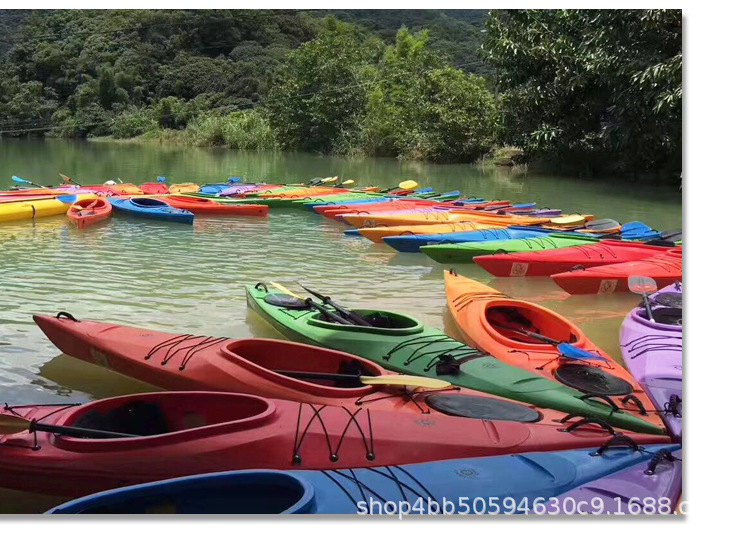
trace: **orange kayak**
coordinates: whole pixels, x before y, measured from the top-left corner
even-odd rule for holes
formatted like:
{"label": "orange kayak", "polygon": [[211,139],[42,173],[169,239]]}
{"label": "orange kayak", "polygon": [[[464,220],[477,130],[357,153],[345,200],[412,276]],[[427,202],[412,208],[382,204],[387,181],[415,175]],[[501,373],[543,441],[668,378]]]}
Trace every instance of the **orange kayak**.
{"label": "orange kayak", "polygon": [[258,194],[258,197],[267,198],[302,198],[312,196],[326,195],[345,194],[350,193],[349,189],[332,187],[310,187],[308,188],[302,188],[291,190],[284,192],[278,192],[274,193],[272,189],[269,193],[262,193]]}
{"label": "orange kayak", "polygon": [[447,211],[419,212],[387,215],[369,214],[349,214],[343,217],[346,222],[356,227],[371,226],[389,226],[472,222],[484,224],[494,224],[494,228],[510,225],[535,225],[547,223],[551,220],[547,218],[528,217],[515,215],[501,215],[494,213],[478,211],[458,211],[452,210]]}
{"label": "orange kayak", "polygon": [[266,216],[269,211],[269,207],[265,205],[247,204],[233,204],[216,202],[208,198],[197,198],[178,196],[169,196],[160,199],[173,207],[187,210],[196,214],[228,215],[249,216]]}
{"label": "orange kayak", "polygon": [[[661,427],[663,424],[652,402],[639,384],[628,371],[597,347],[579,328],[557,313],[533,303],[512,298],[490,287],[450,271],[444,271],[447,301],[450,311],[467,344],[474,346],[503,362],[546,377],[588,394],[593,399],[610,404],[615,412],[627,412]],[[562,355],[555,342],[568,343],[573,349],[587,351],[597,358],[575,358]]]}
{"label": "orange kayak", "polygon": [[170,194],[187,193],[194,193],[200,191],[200,186],[194,183],[177,183],[169,186],[168,190]]}
{"label": "orange kayak", "polygon": [[99,197],[94,199],[84,199],[77,201],[70,206],[67,212],[68,219],[75,224],[79,230],[110,217],[112,212],[112,207],[110,203],[106,198]]}

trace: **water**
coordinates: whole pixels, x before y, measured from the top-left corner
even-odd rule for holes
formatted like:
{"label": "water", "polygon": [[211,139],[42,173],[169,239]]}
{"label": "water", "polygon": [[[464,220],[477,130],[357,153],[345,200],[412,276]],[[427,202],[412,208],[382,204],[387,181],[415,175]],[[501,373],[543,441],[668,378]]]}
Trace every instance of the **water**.
{"label": "water", "polygon": [[[294,288],[297,280],[323,291],[344,305],[376,307],[405,312],[456,335],[447,313],[442,281],[444,267],[419,254],[399,254],[386,246],[342,235],[343,225],[302,210],[274,210],[268,219],[197,217],[193,226],[116,218],[81,232],[69,226],[64,216],[0,225],[0,402],[25,403],[79,402],[155,388],[60,354],[33,323],[31,314],[67,311],[80,318],[143,326],[166,331],[234,337],[276,336],[272,329],[246,310],[244,284],[274,279]],[[348,160],[303,154],[268,154],[131,144],[1,140],[0,145],[0,188],[10,188],[12,174],[43,184],[57,184],[59,171],[87,185],[118,177],[137,184],[165,174],[170,182],[206,182],[223,180],[230,175],[271,182],[294,182],[332,175],[356,179],[358,184],[393,186],[408,178],[439,191],[456,190],[487,198],[503,198],[626,221],[639,219],[658,229],[680,228],[682,219],[681,194],[676,188],[658,189],[606,181],[591,182],[540,174],[512,175],[503,169],[482,169],[467,165],[435,165],[383,159]],[[486,282],[511,295],[539,302],[568,317],[610,354],[619,357],[617,334],[623,317],[639,300],[631,295],[569,297],[548,278],[494,279],[475,265],[459,265],[459,273]],[[38,512],[56,503],[58,499],[0,490],[0,512]]]}

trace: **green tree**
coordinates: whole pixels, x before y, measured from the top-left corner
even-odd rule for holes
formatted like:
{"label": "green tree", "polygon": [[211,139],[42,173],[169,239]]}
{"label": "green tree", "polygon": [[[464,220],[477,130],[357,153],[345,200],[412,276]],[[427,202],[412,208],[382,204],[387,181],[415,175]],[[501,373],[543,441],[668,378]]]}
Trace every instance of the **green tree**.
{"label": "green tree", "polygon": [[674,10],[492,10],[487,20],[483,51],[487,62],[494,69],[505,142],[520,146],[533,155],[555,158],[560,163],[633,173],[656,171],[678,176],[681,168],[681,108],[682,94],[681,11]]}

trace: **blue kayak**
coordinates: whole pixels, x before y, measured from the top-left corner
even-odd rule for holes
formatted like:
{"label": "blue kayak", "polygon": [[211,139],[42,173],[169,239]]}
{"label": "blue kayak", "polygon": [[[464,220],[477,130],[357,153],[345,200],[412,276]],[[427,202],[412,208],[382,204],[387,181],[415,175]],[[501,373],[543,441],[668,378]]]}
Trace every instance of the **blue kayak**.
{"label": "blue kayak", "polygon": [[435,513],[452,512],[513,512],[510,500],[523,512],[523,499],[528,509],[533,509],[533,500],[540,498],[544,501],[592,481],[649,460],[652,452],[663,448],[673,451],[680,448],[676,445],[653,445],[642,451],[619,447],[608,448],[595,457],[591,449],[453,460],[398,466],[318,471],[281,471],[251,470],[198,475],[139,485],[99,493],[72,501],[52,509],[49,513],[92,513],[263,514],[335,514],[378,513],[381,508],[389,509],[391,514],[401,501],[401,512],[426,512],[430,505]]}
{"label": "blue kayak", "polygon": [[420,253],[420,247],[427,245],[486,241],[491,240],[502,240],[531,238],[547,234],[553,230],[533,230],[513,228],[500,228],[496,229],[478,230],[437,234],[409,235],[388,236],[384,238],[384,243],[400,252],[413,253]]}
{"label": "blue kayak", "polygon": [[164,202],[157,199],[145,198],[115,199],[111,197],[110,201],[112,205],[113,209],[134,216],[151,219],[169,221],[188,224],[193,224],[194,216],[192,212],[182,209],[174,208]]}

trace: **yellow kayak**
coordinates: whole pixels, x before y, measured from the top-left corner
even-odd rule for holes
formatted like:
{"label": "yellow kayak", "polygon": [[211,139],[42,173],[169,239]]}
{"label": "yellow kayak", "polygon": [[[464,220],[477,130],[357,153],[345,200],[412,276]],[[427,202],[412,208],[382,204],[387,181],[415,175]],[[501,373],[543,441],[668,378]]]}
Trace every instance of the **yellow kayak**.
{"label": "yellow kayak", "polygon": [[93,199],[97,197],[95,194],[83,194],[81,195],[70,195],[58,196],[54,198],[29,201],[22,201],[0,204],[0,222],[35,219],[42,217],[65,214],[71,204],[76,201],[86,199]]}
{"label": "yellow kayak", "polygon": [[371,214],[348,214],[341,217],[348,223],[356,227],[380,226],[422,225],[429,224],[474,222],[485,224],[494,224],[499,227],[511,225],[536,225],[548,223],[551,219],[511,215],[501,215],[476,211],[444,211],[416,212],[385,215]]}
{"label": "yellow kayak", "polygon": [[169,194],[190,193],[200,192],[200,186],[194,183],[180,183],[169,186]]}

